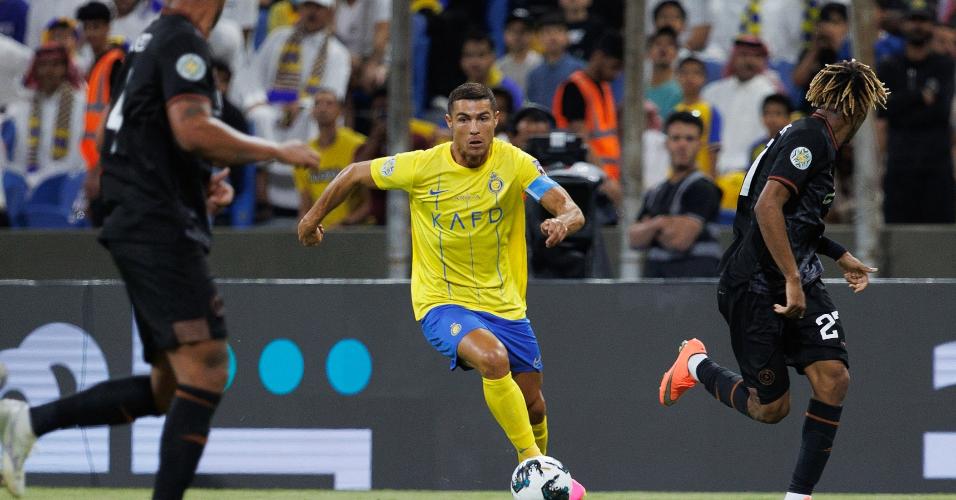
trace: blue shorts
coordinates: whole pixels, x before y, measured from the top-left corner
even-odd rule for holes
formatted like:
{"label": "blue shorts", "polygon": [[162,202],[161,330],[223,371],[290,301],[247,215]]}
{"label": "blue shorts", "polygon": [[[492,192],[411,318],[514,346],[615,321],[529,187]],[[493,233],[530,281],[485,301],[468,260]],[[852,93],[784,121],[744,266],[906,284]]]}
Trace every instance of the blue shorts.
{"label": "blue shorts", "polygon": [[[511,372],[540,372],[543,367],[540,350],[529,320],[525,318],[520,320],[508,320],[485,312],[473,311],[457,305],[441,305],[431,309],[420,322],[425,337],[434,348],[447,357],[451,358],[450,370],[454,370],[458,365],[457,352],[458,344],[465,335],[479,328],[488,330],[504,345],[508,353]],[[467,370],[471,368],[461,364],[462,369]]]}

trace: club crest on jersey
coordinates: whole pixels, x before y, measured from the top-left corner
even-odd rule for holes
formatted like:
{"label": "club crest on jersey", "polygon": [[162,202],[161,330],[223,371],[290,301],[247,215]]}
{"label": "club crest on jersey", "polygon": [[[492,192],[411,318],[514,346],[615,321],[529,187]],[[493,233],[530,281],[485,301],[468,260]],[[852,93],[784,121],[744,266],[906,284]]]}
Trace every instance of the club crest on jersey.
{"label": "club crest on jersey", "polygon": [[380,172],[383,177],[388,177],[393,173],[395,164],[395,157],[388,157],[381,167]]}
{"label": "club crest on jersey", "polygon": [[488,188],[491,193],[496,194],[502,190],[504,186],[504,181],[493,171],[488,182]]}
{"label": "club crest on jersey", "polygon": [[179,75],[186,80],[195,82],[201,80],[206,74],[206,65],[204,61],[199,55],[192,53],[188,53],[179,57],[176,63],[176,70]]}
{"label": "club crest on jersey", "polygon": [[800,146],[792,150],[790,156],[790,160],[794,167],[800,170],[806,170],[812,161],[812,154],[808,148]]}
{"label": "club crest on jersey", "polygon": [[460,333],[462,329],[462,325],[459,323],[452,323],[450,327],[450,332],[452,336],[456,336]]}

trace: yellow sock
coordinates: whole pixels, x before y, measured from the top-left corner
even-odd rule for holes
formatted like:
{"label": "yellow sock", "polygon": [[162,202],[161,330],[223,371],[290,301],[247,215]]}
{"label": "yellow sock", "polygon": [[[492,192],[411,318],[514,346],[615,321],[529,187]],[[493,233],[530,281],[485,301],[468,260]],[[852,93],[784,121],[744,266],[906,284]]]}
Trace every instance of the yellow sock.
{"label": "yellow sock", "polygon": [[532,429],[536,444],[542,455],[547,455],[548,435],[547,417],[545,416],[541,422],[536,424],[532,424]]}
{"label": "yellow sock", "polygon": [[510,373],[498,380],[482,378],[485,400],[492,414],[516,449],[518,453],[519,462],[531,457],[542,455],[535,441],[535,436],[532,430],[525,401],[520,389]]}

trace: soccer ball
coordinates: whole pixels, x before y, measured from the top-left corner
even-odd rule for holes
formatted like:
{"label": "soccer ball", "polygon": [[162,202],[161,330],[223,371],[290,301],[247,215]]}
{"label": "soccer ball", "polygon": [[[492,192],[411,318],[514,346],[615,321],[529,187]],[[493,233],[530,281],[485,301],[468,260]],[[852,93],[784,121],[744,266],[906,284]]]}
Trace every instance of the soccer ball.
{"label": "soccer ball", "polygon": [[559,461],[551,457],[545,456],[539,456],[524,460],[517,467],[512,476],[511,491],[515,500],[569,500],[572,484],[572,479],[568,469]]}

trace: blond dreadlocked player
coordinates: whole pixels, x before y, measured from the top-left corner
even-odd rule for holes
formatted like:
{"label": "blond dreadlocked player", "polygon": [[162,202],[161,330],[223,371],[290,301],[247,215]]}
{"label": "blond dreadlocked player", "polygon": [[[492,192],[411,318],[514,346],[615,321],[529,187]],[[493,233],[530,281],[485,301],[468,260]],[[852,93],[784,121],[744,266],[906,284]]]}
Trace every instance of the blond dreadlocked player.
{"label": "blond dreadlocked player", "polygon": [[729,325],[734,353],[740,368],[740,376],[708,359],[703,342],[694,338],[683,342],[676,361],[661,379],[659,397],[662,405],[672,406],[682,394],[700,381],[717,400],[758,422],[779,423],[790,411],[788,364],[807,377],[813,390],[805,418],[797,464],[784,500],[809,500],[829,457],[849,382],[848,359],[840,315],[821,281],[823,269],[817,253],[837,260],[852,291],[863,292],[874,269],[866,266],[837,243],[824,237],[824,219],[834,199],[833,164],[840,146],[851,139],[875,105],[885,106],[888,91],[870,67],[854,60],[825,66],[813,79],[806,97],[817,110],[809,117],[793,122],[778,133],[750,168],[739,193],[733,242],[721,260],[718,296],[719,309]]}

